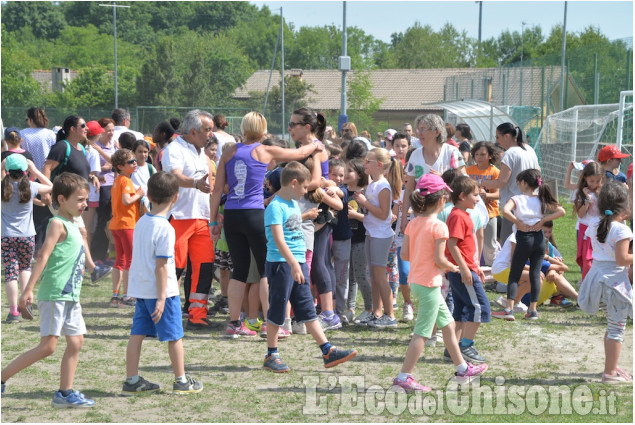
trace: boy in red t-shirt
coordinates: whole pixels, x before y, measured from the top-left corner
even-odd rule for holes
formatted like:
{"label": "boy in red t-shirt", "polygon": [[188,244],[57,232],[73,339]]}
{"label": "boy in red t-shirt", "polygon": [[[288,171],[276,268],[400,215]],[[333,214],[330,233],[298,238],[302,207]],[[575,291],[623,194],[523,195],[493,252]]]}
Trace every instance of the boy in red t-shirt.
{"label": "boy in red t-shirt", "polygon": [[[116,261],[112,273],[113,292],[110,304],[111,307],[128,306],[135,306],[135,299],[127,296],[128,274],[132,258],[132,245],[134,228],[139,217],[139,201],[145,193],[142,188],[135,189],[134,185],[130,177],[137,169],[137,161],[132,151],[125,149],[120,149],[113,154],[111,158],[112,165],[118,174],[111,189],[112,209],[112,218],[109,225],[114,241],[116,252]],[[123,297],[118,297],[122,279],[124,292]]]}
{"label": "boy in red t-shirt", "polygon": [[[449,239],[446,247],[445,254],[449,261],[459,267],[461,273],[448,272],[447,276],[450,283],[454,304],[453,317],[456,323],[456,334],[463,357],[475,364],[485,363],[485,358],[479,354],[474,345],[474,339],[480,324],[490,322],[490,304],[483,287],[484,276],[479,267],[479,260],[477,256],[476,240],[473,222],[466,210],[474,208],[479,198],[479,187],[475,181],[466,176],[459,176],[454,179],[450,186],[452,190],[451,200],[455,206],[448,217]],[[447,349],[444,353],[444,359],[451,360]]]}

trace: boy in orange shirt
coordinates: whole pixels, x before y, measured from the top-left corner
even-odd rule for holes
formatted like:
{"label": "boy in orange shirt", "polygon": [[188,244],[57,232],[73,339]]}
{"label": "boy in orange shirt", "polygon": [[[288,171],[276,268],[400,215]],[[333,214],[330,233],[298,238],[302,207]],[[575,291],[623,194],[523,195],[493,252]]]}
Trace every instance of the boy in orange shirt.
{"label": "boy in orange shirt", "polygon": [[[139,201],[144,195],[143,188],[136,189],[130,177],[137,169],[137,161],[132,151],[125,149],[120,149],[113,154],[111,158],[112,165],[118,174],[111,189],[112,203],[112,218],[109,226],[114,240],[116,252],[116,261],[113,267],[112,276],[113,293],[110,303],[110,307],[129,306],[135,306],[136,300],[127,296],[128,280],[128,274],[132,258],[132,246],[134,228],[139,216]],[[118,297],[122,279],[124,292],[123,297]]]}

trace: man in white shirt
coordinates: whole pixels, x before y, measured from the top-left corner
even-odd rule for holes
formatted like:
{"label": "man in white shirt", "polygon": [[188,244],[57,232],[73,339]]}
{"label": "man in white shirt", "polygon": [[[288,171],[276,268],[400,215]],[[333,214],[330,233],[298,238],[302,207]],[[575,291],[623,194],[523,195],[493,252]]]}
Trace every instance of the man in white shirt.
{"label": "man in white shirt", "polygon": [[121,133],[125,132],[129,132],[135,135],[136,140],[141,140],[145,137],[142,133],[129,129],[131,123],[129,110],[118,108],[114,110],[111,116],[115,124],[113,137],[115,141],[118,141]]}
{"label": "man in white shirt", "polygon": [[180,277],[187,264],[188,256],[191,264],[191,287],[189,292],[186,287],[186,303],[189,315],[187,325],[188,329],[210,329],[210,324],[207,318],[207,298],[211,287],[213,274],[214,249],[209,230],[210,204],[210,192],[209,177],[212,173],[209,160],[204,152],[204,148],[214,132],[213,115],[200,110],[192,110],[187,113],[182,124],[182,134],[166,147],[162,159],[163,171],[174,173],[179,182],[179,196],[171,211],[171,223],[175,230],[176,239],[175,252],[175,261],[177,276]]}
{"label": "man in white shirt", "polygon": [[413,129],[411,124],[409,123],[404,123],[402,128],[403,132],[410,136],[410,143],[411,147],[417,148],[421,147],[421,143],[419,139],[415,136],[413,134]]}

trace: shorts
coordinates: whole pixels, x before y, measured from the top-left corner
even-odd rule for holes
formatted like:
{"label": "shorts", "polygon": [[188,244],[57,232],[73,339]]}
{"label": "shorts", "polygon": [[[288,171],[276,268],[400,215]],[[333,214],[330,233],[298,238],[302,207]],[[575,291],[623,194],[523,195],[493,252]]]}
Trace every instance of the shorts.
{"label": "shorts", "polygon": [[155,324],[151,316],[155,309],[156,305],[157,299],[137,299],[130,335],[143,335],[149,337],[158,337],[160,342],[169,341],[176,341],[183,338],[182,315],[180,300],[179,295],[166,298],[163,314],[159,322]]}
{"label": "shorts", "polygon": [[453,318],[441,293],[440,287],[427,287],[416,284],[412,284],[411,289],[414,295],[419,301],[416,322],[414,328],[414,333],[425,338],[431,338],[435,323],[440,330],[454,321]]}
{"label": "shorts", "polygon": [[53,336],[76,336],[83,335],[87,332],[84,320],[82,314],[82,308],[79,302],[69,301],[38,300],[38,311],[40,319],[40,337]]}
{"label": "shorts", "polygon": [[462,281],[460,273],[448,272],[447,276],[450,283],[454,305],[453,317],[456,322],[465,322],[486,323],[490,322],[491,316],[490,304],[479,277],[474,271],[471,271],[473,283],[472,287],[465,285]]}
{"label": "shorts", "polygon": [[265,264],[265,269],[269,284],[269,309],[267,315],[267,321],[272,323],[278,326],[282,326],[285,322],[287,303],[290,302],[297,322],[300,323],[317,320],[317,316],[313,302],[313,297],[310,289],[308,268],[305,262],[300,264],[305,280],[304,285],[294,281],[289,264],[285,262],[271,262],[267,261]]}
{"label": "shorts", "polygon": [[389,251],[391,247],[394,236],[386,238],[376,238],[366,235],[365,242],[365,252],[369,266],[376,266],[385,268],[388,262]]}
{"label": "shorts", "polygon": [[215,256],[214,265],[221,270],[233,270],[233,265],[231,257],[228,251],[215,250]]}
{"label": "shorts", "polygon": [[1,237],[1,250],[2,262],[5,269],[5,282],[17,280],[20,272],[30,271],[35,245],[35,236],[30,236],[26,237]]}

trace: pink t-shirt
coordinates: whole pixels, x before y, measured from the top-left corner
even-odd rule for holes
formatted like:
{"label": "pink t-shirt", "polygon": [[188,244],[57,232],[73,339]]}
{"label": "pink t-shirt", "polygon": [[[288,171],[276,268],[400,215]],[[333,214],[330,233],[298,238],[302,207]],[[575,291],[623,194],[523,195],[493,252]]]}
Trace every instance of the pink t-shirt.
{"label": "pink t-shirt", "polygon": [[435,265],[435,247],[437,239],[443,239],[447,241],[449,234],[447,225],[435,217],[417,217],[406,225],[405,233],[409,238],[409,247],[410,269],[408,277],[409,283],[415,284],[427,287],[440,287],[442,283],[442,275],[443,271]]}

